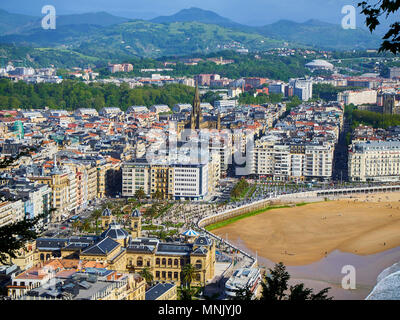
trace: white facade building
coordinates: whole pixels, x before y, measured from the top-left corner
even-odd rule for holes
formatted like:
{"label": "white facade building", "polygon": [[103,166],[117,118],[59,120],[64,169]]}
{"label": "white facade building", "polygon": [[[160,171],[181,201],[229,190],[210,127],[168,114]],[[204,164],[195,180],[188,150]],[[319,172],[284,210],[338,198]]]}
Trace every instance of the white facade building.
{"label": "white facade building", "polygon": [[313,81],[309,79],[291,79],[289,83],[294,89],[294,94],[299,97],[299,99],[303,101],[307,101],[312,98]]}
{"label": "white facade building", "polygon": [[351,145],[348,158],[348,173],[351,181],[375,181],[379,182],[400,181],[400,141],[369,141],[367,142],[356,142]]}

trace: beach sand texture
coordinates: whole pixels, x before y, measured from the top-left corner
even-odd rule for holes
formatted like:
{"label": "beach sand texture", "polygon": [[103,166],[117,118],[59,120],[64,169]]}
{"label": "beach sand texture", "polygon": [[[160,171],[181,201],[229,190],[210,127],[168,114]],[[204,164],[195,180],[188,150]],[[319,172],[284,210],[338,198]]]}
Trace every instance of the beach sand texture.
{"label": "beach sand texture", "polygon": [[263,257],[275,262],[282,262],[288,266],[299,266],[313,263],[325,257],[335,250],[360,255],[369,255],[381,252],[400,246],[400,193],[384,193],[349,197],[338,200],[315,203],[297,207],[271,210],[261,214],[241,220],[221,228],[211,231],[219,236],[234,241],[239,238],[252,251]]}

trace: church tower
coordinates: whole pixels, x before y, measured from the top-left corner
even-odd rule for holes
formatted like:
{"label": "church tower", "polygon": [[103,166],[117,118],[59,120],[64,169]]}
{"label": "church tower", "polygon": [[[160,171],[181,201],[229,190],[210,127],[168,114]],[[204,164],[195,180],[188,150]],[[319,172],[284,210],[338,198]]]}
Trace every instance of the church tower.
{"label": "church tower", "polygon": [[197,83],[196,82],[195,95],[193,102],[193,106],[191,116],[191,129],[193,130],[202,128],[201,127],[202,122],[203,124],[203,119],[201,110],[199,92]]}
{"label": "church tower", "polygon": [[107,229],[113,220],[113,216],[110,209],[106,208],[102,213],[101,218],[101,222],[102,228],[103,230]]}
{"label": "church tower", "polygon": [[134,209],[130,217],[130,229],[132,238],[136,238],[141,237],[141,219],[142,219],[140,211],[138,209]]}

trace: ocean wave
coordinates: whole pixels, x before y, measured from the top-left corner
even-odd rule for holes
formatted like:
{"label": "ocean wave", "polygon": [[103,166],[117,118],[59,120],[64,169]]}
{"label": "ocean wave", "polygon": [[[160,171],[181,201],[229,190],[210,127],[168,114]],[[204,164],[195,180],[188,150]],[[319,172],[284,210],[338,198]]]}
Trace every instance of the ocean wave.
{"label": "ocean wave", "polygon": [[377,278],[377,284],[372,291],[366,298],[366,300],[400,300],[400,263],[397,263],[382,271]]}

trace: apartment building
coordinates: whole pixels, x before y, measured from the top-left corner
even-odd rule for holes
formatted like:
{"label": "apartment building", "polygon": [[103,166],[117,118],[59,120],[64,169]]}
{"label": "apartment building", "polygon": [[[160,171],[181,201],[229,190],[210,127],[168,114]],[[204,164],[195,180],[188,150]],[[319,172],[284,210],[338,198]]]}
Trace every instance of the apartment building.
{"label": "apartment building", "polygon": [[291,79],[289,83],[292,88],[293,86],[294,90],[294,95],[298,96],[300,100],[307,101],[312,98],[312,89],[313,81],[309,79]]}
{"label": "apartment building", "polygon": [[199,85],[203,85],[210,86],[210,82],[213,80],[220,80],[220,75],[216,74],[199,74],[194,77],[195,82]]}
{"label": "apartment building", "polygon": [[362,142],[358,141],[353,143],[349,149],[348,162],[348,172],[350,181],[372,181],[381,182],[400,181],[400,141],[372,141]]}
{"label": "apartment building", "polygon": [[129,72],[133,71],[133,65],[131,64],[126,63],[122,64],[110,64],[108,67],[109,72],[113,73],[120,72]]}
{"label": "apartment building", "polygon": [[330,143],[324,143],[322,144],[318,144],[306,145],[305,152],[305,164],[304,175],[306,179],[313,179],[324,180],[326,181],[330,179],[332,175],[333,166],[334,146]]}
{"label": "apartment building", "polygon": [[122,197],[133,197],[138,190],[142,189],[146,195],[150,195],[151,191],[150,180],[150,165],[146,160],[139,161],[123,163],[122,167]]}
{"label": "apartment building", "polygon": [[0,204],[0,227],[6,226],[6,225],[23,220],[25,216],[24,208],[24,204],[22,200],[18,200],[16,201],[1,201]]}
{"label": "apartment building", "polygon": [[221,177],[221,171],[220,166],[221,162],[219,153],[214,153],[210,154],[211,161],[209,163],[209,167],[208,174],[209,172],[208,183],[208,194],[213,194],[216,190],[219,185],[219,184]]}
{"label": "apartment building", "polygon": [[386,92],[388,93],[383,93],[383,113],[386,114],[400,114],[400,94],[399,94],[395,92]]}
{"label": "apartment building", "polygon": [[203,199],[208,193],[209,186],[208,188],[209,179],[213,177],[212,173],[209,177],[209,167],[208,162],[204,164],[173,164],[171,177],[173,182],[173,198],[176,200],[194,200],[194,201]]}
{"label": "apartment building", "polygon": [[[216,157],[211,160],[212,165],[209,166],[209,162],[199,164],[187,162],[156,162],[150,163],[143,159],[132,162],[124,163],[122,167],[123,172],[122,181],[122,196],[127,197],[134,197],[137,190],[141,189],[149,196],[158,196],[163,199],[188,200],[198,200],[202,199],[208,194],[209,184],[215,185],[219,169],[219,165],[214,162],[220,160]],[[209,168],[211,168],[211,172],[209,175]]]}
{"label": "apartment building", "polygon": [[389,74],[390,79],[396,78],[400,78],[400,68],[398,67],[391,67],[390,69],[389,67],[390,76]]}
{"label": "apartment building", "polygon": [[214,107],[219,110],[223,108],[236,107],[237,105],[237,100],[218,100],[214,101]]}
{"label": "apartment building", "polygon": [[377,102],[377,91],[375,90],[364,90],[360,91],[346,91],[338,93],[337,97],[337,101],[342,103],[346,105],[351,104],[353,104],[357,106],[359,105],[366,104],[376,104]]}
{"label": "apartment building", "polygon": [[[12,181],[0,188],[0,195],[2,195],[9,199],[12,198],[15,200],[22,200],[24,212],[24,216],[29,219],[32,219],[44,213],[48,213],[50,210],[50,205],[51,189],[46,185],[34,183],[27,181]],[[37,227],[40,228],[46,223],[48,222],[48,217],[38,222]]]}
{"label": "apartment building", "polygon": [[133,197],[138,190],[142,189],[146,195],[154,197],[155,196],[165,199],[186,200],[199,200],[203,199],[215,188],[219,181],[221,173],[221,162],[219,150],[212,152],[207,149],[202,153],[196,150],[196,158],[194,158],[193,150],[183,143],[179,148],[179,154],[174,152],[168,155],[155,155],[150,159],[142,158],[124,162],[122,166],[122,195],[128,197]]}
{"label": "apartment building", "polygon": [[251,174],[268,177],[279,181],[296,180],[300,181],[316,179],[322,181],[329,180],[332,174],[333,153],[334,147],[329,143],[320,144],[310,143],[297,144],[277,142],[272,140],[257,140],[255,144],[252,157]]}
{"label": "apartment building", "polygon": [[32,181],[35,181],[39,183],[48,185],[51,190],[51,202],[50,200],[51,208],[55,209],[50,218],[52,222],[61,221],[62,218],[67,216],[71,207],[70,198],[70,173],[66,171],[60,170],[59,168],[55,167],[49,175],[39,176],[31,176],[28,178]]}

